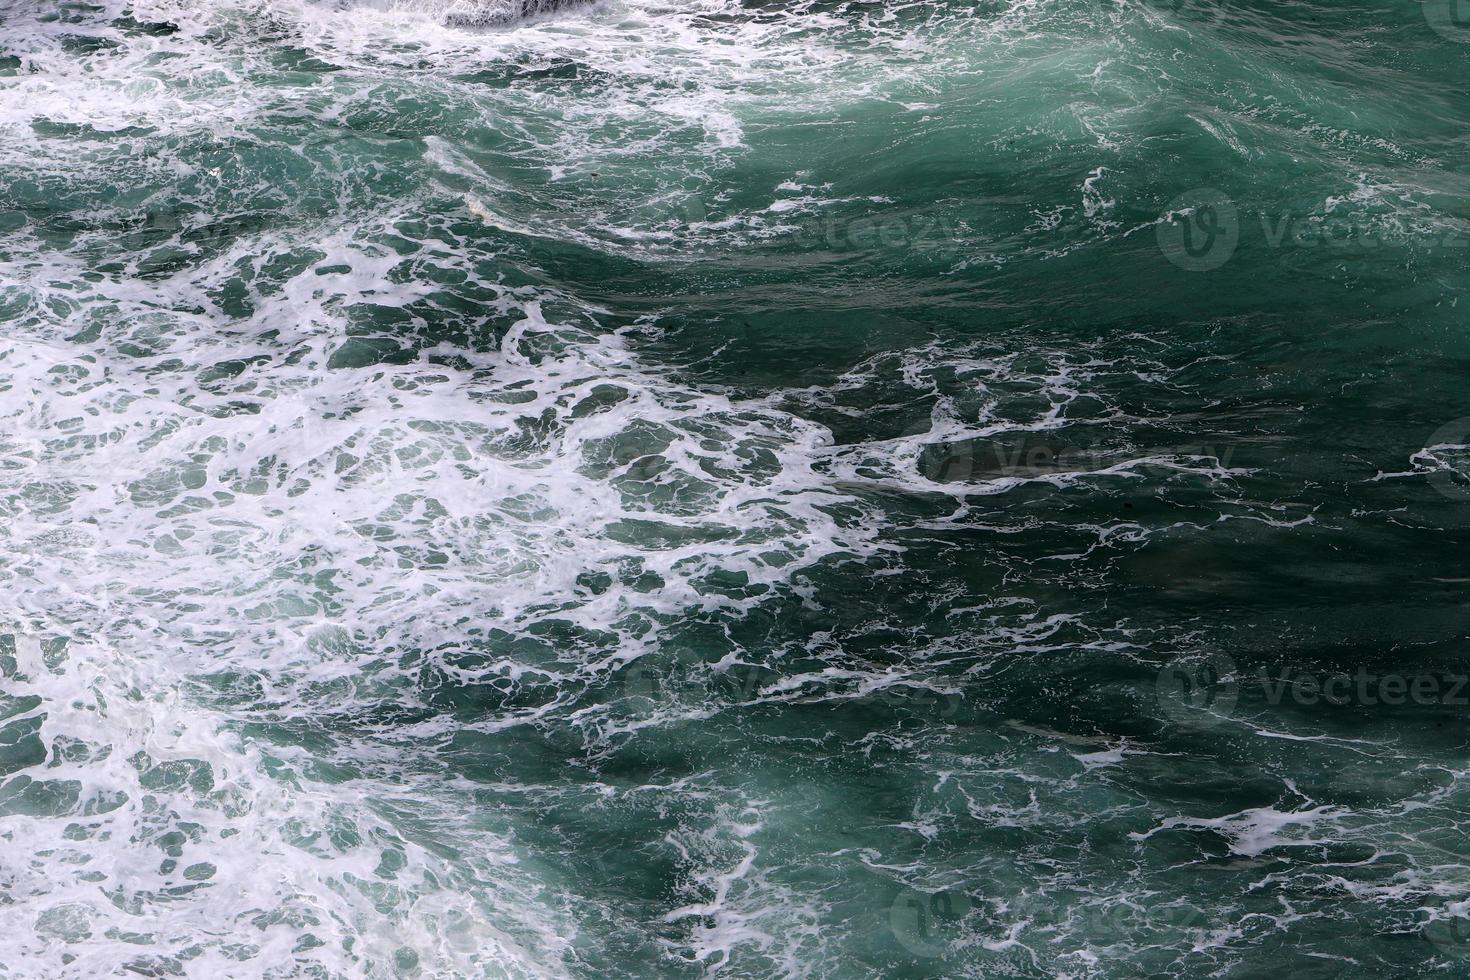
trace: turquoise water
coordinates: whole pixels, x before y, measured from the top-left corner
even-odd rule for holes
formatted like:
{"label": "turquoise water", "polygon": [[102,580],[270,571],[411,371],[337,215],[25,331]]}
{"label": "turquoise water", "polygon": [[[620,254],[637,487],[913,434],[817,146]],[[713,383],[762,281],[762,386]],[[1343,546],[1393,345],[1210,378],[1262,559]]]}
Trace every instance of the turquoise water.
{"label": "turquoise water", "polygon": [[1121,0],[873,3],[608,0],[516,20],[510,6],[406,0],[10,0],[0,8],[0,969],[4,977],[769,977],[1363,977],[1470,974],[1470,765],[1465,552],[1470,542],[1470,141],[1470,16],[1460,4]]}

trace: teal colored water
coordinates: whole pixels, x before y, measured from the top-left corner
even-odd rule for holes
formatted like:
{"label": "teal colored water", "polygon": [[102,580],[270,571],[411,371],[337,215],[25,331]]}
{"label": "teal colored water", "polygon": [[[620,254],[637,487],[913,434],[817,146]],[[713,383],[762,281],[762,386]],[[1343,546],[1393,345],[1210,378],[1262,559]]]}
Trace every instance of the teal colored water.
{"label": "teal colored water", "polygon": [[1470,101],[1470,20],[1461,4],[1142,0],[866,3],[611,0],[517,19],[510,5],[393,0],[12,0],[0,7],[0,966],[5,977],[769,977],[1366,977],[1470,974],[1467,546],[1470,542]]}

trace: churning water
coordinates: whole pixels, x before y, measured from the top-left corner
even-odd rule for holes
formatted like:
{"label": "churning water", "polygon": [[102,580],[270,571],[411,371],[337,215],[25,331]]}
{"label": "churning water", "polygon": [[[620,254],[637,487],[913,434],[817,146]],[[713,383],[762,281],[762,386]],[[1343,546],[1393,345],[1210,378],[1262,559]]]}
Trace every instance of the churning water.
{"label": "churning water", "polygon": [[1470,970],[1470,660],[1470,385],[1470,15],[1450,0],[977,0],[609,0],[584,6],[463,0],[0,0],[0,977],[1397,976]]}

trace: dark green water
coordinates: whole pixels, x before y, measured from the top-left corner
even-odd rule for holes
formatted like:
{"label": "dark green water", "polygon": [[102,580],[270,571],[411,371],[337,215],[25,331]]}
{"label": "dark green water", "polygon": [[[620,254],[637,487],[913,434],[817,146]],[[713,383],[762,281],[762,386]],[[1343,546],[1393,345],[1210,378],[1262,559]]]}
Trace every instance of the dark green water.
{"label": "dark green water", "polygon": [[0,977],[541,977],[1354,977],[1470,975],[1470,609],[1470,320],[1470,12],[1445,0],[1411,2],[603,3],[480,32],[446,25],[471,4],[290,0],[6,1],[0,14]]}

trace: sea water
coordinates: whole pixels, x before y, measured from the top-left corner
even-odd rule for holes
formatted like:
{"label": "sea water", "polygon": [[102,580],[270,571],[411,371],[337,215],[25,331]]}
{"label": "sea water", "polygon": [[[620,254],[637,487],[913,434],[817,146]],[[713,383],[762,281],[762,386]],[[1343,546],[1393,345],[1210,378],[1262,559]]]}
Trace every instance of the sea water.
{"label": "sea water", "polygon": [[1470,17],[1448,0],[979,0],[617,0],[521,13],[466,0],[5,0],[0,5],[0,977],[1260,977],[1463,975],[1470,967],[1470,610],[1470,139]]}

